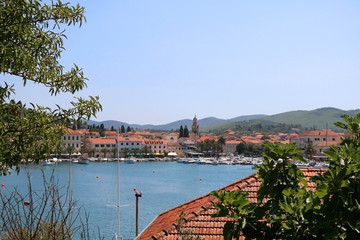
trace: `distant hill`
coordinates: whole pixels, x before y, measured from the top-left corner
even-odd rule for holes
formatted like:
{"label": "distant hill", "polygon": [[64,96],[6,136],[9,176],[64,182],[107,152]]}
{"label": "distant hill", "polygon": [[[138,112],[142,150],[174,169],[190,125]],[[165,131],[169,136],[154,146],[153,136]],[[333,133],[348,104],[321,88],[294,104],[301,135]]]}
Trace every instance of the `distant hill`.
{"label": "distant hill", "polygon": [[344,120],[340,117],[344,114],[347,114],[353,116],[358,113],[360,113],[360,109],[355,110],[345,111],[340,109],[327,107],[329,108],[322,108],[309,111],[293,111],[264,117],[262,119],[278,123],[295,124],[299,124],[303,127],[309,128],[322,129],[326,128],[326,124],[331,129],[338,129],[332,123],[342,121]]}
{"label": "distant hill", "polygon": [[[117,121],[113,120],[101,121],[95,121],[91,120],[87,123],[90,125],[94,124],[97,125],[104,124],[104,128],[111,128],[112,126],[115,128],[121,127],[122,124],[126,127],[129,126],[135,129],[163,130],[166,131],[175,130],[179,129],[182,124],[183,127],[187,126],[190,129],[192,125],[192,119],[184,119],[180,120],[166,124],[160,125],[156,125],[146,124],[148,125],[131,124],[124,122]],[[250,115],[248,116],[242,116],[226,120],[213,117],[209,117],[197,120],[201,130],[214,126],[225,123],[229,123],[237,121],[240,121],[236,119],[247,120],[262,117],[267,115]]]}
{"label": "distant hill", "polygon": [[213,126],[206,128],[207,131],[215,131],[219,132],[228,129],[233,129],[237,126],[241,125],[243,126],[247,126],[250,124],[255,124],[260,123],[264,125],[271,125],[280,123],[301,125],[302,128],[315,129],[324,129],[327,127],[333,130],[340,130],[334,126],[333,123],[338,122],[343,122],[342,115],[347,114],[353,116],[358,113],[360,113],[360,109],[346,111],[334,108],[321,108],[316,110],[306,111],[302,110],[296,111],[292,111],[273,115],[267,116],[263,116],[255,119],[248,119],[250,122],[246,120],[230,122]]}
{"label": "distant hill", "polygon": [[[327,108],[323,108],[307,111],[302,110],[286,112],[269,116],[260,114],[256,115],[241,116],[230,119],[221,119],[213,117],[209,117],[197,120],[201,131],[208,131],[212,129],[222,129],[231,128],[243,121],[252,120],[257,120],[257,122],[275,123],[298,124],[305,128],[309,128],[322,129],[326,128],[326,123],[330,129],[336,129],[333,124],[335,122],[342,121],[341,115],[347,114],[352,116],[360,112],[360,109],[347,111],[329,107]],[[90,120],[88,124],[100,125],[102,122],[106,128],[112,128],[110,127],[119,128],[122,124],[126,127],[129,126],[135,129],[162,130],[167,131],[179,129],[181,125],[186,126],[190,129],[192,124],[192,119],[184,119],[166,124],[158,125],[153,125],[149,124],[145,125],[135,124],[130,124],[125,122],[110,120],[99,122]]]}

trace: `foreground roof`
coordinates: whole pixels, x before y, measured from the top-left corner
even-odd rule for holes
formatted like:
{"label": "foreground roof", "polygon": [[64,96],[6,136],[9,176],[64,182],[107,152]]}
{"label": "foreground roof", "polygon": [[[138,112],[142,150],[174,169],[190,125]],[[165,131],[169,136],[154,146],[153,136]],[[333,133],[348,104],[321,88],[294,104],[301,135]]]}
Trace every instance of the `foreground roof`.
{"label": "foreground roof", "polygon": [[[180,239],[176,229],[177,221],[183,211],[185,215],[183,226],[183,231],[191,232],[193,236],[198,236],[202,239],[207,240],[217,240],[224,239],[222,235],[223,231],[223,227],[228,219],[224,217],[211,217],[217,211],[214,206],[217,201],[218,200],[209,194],[207,194],[162,213],[151,222],[147,228],[142,231],[136,240],[147,240],[151,239],[168,240],[173,240]],[[249,194],[247,199],[252,203],[256,203],[257,199],[257,194],[261,181],[255,174],[251,174],[251,175],[220,189],[228,191],[241,190]],[[309,188],[315,188],[314,184],[309,182],[309,178],[319,173],[323,173],[327,170],[325,169],[304,168],[306,169],[302,169],[306,179],[309,183]]]}

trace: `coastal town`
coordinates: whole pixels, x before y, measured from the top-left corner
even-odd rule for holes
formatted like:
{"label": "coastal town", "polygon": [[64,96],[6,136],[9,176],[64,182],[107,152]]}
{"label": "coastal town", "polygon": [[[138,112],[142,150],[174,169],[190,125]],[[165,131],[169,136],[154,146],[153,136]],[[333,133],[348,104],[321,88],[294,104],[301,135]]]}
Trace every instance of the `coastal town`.
{"label": "coastal town", "polygon": [[[215,136],[209,133],[200,133],[199,128],[198,121],[195,115],[190,132],[186,138],[177,132],[134,130],[121,133],[115,130],[104,130],[104,136],[100,136],[99,132],[93,131],[89,129],[67,129],[66,134],[62,137],[66,149],[65,152],[73,157],[83,157],[88,158],[93,161],[111,161],[119,156],[123,160],[130,159],[133,161],[178,159],[184,158],[223,157],[234,157],[245,154],[240,150],[242,145],[260,146],[267,142],[279,142],[283,144],[294,142],[299,147],[305,148],[310,147],[310,153],[304,153],[309,159],[318,160],[324,160],[323,151],[332,146],[338,146],[345,132],[337,132],[327,129],[313,130],[300,133],[279,133],[270,135],[265,138],[263,134],[259,133],[237,137],[234,131],[230,129],[225,130],[220,136]],[[220,143],[220,147],[206,147],[206,144]],[[202,160],[202,163],[215,163]]]}
{"label": "coastal town", "polygon": [[1,31],[0,50],[0,203],[0,239],[88,240],[92,239],[143,240],[325,239],[360,239],[360,171],[359,46],[360,3],[355,1],[108,1],[104,4],[94,1],[26,1],[2,0],[0,6]]}

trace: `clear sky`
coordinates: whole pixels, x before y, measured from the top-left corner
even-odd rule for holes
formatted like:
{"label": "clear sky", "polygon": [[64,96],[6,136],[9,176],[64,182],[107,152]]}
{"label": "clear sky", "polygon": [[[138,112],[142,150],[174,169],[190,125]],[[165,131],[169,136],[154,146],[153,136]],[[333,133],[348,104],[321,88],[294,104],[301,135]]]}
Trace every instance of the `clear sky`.
{"label": "clear sky", "polygon": [[[335,107],[345,110],[358,109],[360,100],[360,1],[356,0],[341,1],[319,0],[276,1],[238,0],[217,1],[213,0],[121,0],[93,1],[79,1],[86,9],[87,22],[81,27],[67,27],[65,33],[69,39],[65,41],[65,49],[61,62],[67,66],[75,63],[82,68],[89,79],[88,88],[76,96],[98,95],[103,106],[103,110],[95,120],[117,120],[129,123],[148,124],[162,124],[186,118],[190,119],[196,114],[199,119],[211,116],[226,119],[244,115],[259,114],[273,114],[296,110],[311,110],[323,107]],[[27,85],[25,89],[17,89],[17,97],[45,105],[69,102],[72,97],[64,94],[57,98],[51,97],[43,87]]]}

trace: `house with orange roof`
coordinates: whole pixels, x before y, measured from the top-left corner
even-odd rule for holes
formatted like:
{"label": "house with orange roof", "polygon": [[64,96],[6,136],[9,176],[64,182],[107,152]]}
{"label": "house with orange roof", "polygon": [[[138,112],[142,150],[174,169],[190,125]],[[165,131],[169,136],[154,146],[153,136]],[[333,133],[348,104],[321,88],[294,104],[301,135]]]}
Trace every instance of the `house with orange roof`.
{"label": "house with orange roof", "polygon": [[65,147],[74,147],[76,151],[80,152],[82,145],[82,141],[83,133],[79,130],[73,130],[69,128],[65,130],[65,134],[62,137],[63,142]]}
{"label": "house with orange roof", "polygon": [[177,142],[174,142],[170,141],[169,143],[168,141],[167,148],[169,153],[176,153],[176,155],[181,157],[184,156],[184,147]]}
{"label": "house with orange roof", "polygon": [[236,154],[236,146],[240,144],[241,143],[243,143],[243,141],[237,140],[226,140],[225,144],[223,148],[223,152],[226,154]]}
{"label": "house with orange roof", "polygon": [[151,151],[153,153],[156,155],[161,155],[168,151],[168,143],[166,140],[158,139],[144,139],[142,140],[143,146],[147,146]]}
{"label": "house with orange roof", "polygon": [[285,134],[281,134],[281,133],[279,134],[269,135],[269,139],[264,139],[264,141],[270,142],[275,143],[273,142],[278,142],[282,144],[286,144],[289,143],[289,139],[286,137],[289,135]]}
{"label": "house with orange roof", "polygon": [[210,140],[214,138],[211,136],[206,135],[202,135],[196,140],[196,142],[200,142],[208,139]]}
{"label": "house with orange roof", "polygon": [[223,136],[226,140],[233,141],[240,141],[241,139],[233,135],[226,135],[224,136]]}
{"label": "house with orange roof", "polygon": [[[112,149],[117,147],[116,139],[100,138],[88,138],[85,142],[85,149],[89,150],[90,149],[96,149],[97,155],[97,157],[99,157],[101,152],[102,152],[102,149],[105,149],[109,151],[109,153]],[[102,157],[103,156],[106,154],[102,153]]]}
{"label": "house with orange roof", "polygon": [[177,141],[179,137],[179,133],[171,132],[162,132],[159,136],[160,138],[169,142],[177,142]]}
{"label": "house with orange roof", "polygon": [[264,142],[261,139],[261,138],[250,136],[242,136],[241,138],[241,142],[242,141],[245,143],[262,144]]}
{"label": "house with orange roof", "polygon": [[108,138],[116,138],[117,134],[118,134],[117,131],[112,131],[106,130],[105,133],[105,137]]}
{"label": "house with orange roof", "polygon": [[[217,199],[209,194],[207,194],[175,207],[158,215],[134,240],[177,240],[182,238],[178,230],[180,215],[184,213],[184,219],[181,227],[182,232],[191,233],[191,237],[198,237],[204,240],[223,240],[223,228],[226,222],[231,220],[230,218],[222,217],[213,217],[211,216],[217,212],[215,205],[218,201]],[[257,193],[261,184],[261,180],[257,176],[255,172],[249,176],[242,179],[220,189],[218,191],[224,190],[229,192],[239,190],[248,193],[247,199],[251,203],[257,203]],[[302,170],[309,187],[311,189],[315,189],[315,184],[309,181],[311,176],[327,171],[324,169],[307,168]],[[242,240],[245,238],[241,237],[239,238]]]}
{"label": "house with orange roof", "polygon": [[143,139],[142,139],[138,137],[120,137],[118,138],[119,146],[119,150],[129,149],[130,150],[135,149],[139,149],[140,150],[143,146]]}
{"label": "house with orange roof", "polygon": [[82,130],[78,130],[82,132],[85,138],[98,138],[100,137],[100,133],[95,131],[91,131],[88,129],[80,129]]}
{"label": "house with orange roof", "polygon": [[322,152],[332,146],[338,146],[341,142],[341,138],[345,135],[344,133],[336,132],[326,129],[321,129],[323,130],[318,130],[308,131],[303,133],[299,135],[298,146],[301,147],[306,147],[307,143],[312,143],[316,150],[316,155],[321,156],[322,156]]}
{"label": "house with orange roof", "polygon": [[295,133],[292,133],[288,135],[287,138],[289,141],[289,142],[293,142],[297,144],[295,145],[299,146],[300,142],[300,139],[299,134]]}

